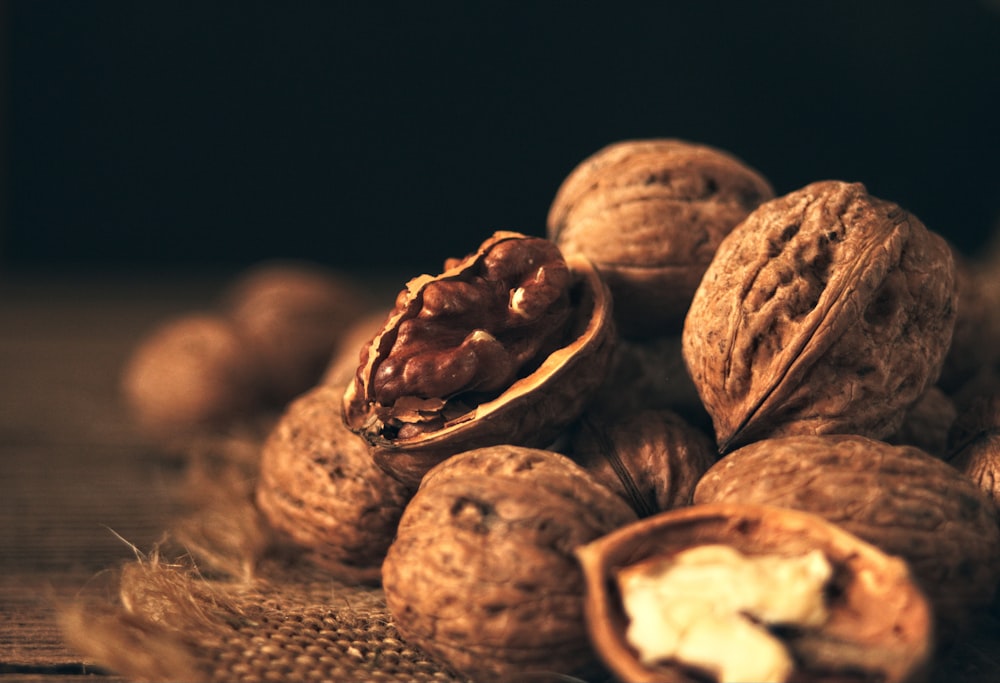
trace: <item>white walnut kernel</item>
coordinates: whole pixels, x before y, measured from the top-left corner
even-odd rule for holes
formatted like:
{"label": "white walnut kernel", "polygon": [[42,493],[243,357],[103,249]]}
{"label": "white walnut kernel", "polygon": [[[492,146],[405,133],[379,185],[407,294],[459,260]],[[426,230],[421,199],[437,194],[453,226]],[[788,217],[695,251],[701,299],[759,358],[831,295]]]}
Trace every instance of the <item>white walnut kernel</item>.
{"label": "white walnut kernel", "polygon": [[833,567],[819,549],[800,556],[746,555],[727,545],[711,544],[691,548],[671,557],[633,565],[619,572],[618,579],[624,609],[630,620],[626,636],[646,665],[671,660],[711,673],[720,683],[743,681],[782,682],[788,680],[796,665],[783,643],[767,629],[771,626],[820,627],[830,615],[825,603],[825,587],[832,579]]}

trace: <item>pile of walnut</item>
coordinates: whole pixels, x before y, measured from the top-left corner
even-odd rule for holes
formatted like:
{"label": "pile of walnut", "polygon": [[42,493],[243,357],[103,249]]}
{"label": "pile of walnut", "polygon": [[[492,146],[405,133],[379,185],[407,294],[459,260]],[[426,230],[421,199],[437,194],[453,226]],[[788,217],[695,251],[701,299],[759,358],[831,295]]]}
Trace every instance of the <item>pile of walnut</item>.
{"label": "pile of walnut", "polygon": [[490,234],[473,254],[445,260],[441,274],[414,277],[385,311],[361,310],[350,284],[291,269],[259,274],[234,287],[221,311],[166,324],[139,347],[125,372],[125,391],[142,425],[159,435],[222,427],[270,400],[284,406],[261,451],[254,501],[275,533],[341,580],[380,585],[402,636],[476,681],[522,680],[531,675],[615,676],[622,680],[919,680],[937,655],[991,607],[1000,577],[1000,439],[1000,282],[985,262],[968,262],[914,216],[856,183],[822,180],[777,198],[764,176],[724,151],[679,140],[640,140],[609,145],[575,167],[555,194],[544,238],[509,231]]}

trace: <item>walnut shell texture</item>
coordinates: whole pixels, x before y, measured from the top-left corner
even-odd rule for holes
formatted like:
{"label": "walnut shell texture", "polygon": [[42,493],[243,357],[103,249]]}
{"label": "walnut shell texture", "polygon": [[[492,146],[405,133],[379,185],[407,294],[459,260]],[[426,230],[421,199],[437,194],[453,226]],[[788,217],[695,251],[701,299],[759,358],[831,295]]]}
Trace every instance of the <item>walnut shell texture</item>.
{"label": "walnut shell texture", "polygon": [[973,481],[992,501],[1000,511],[1000,393],[976,397],[965,409],[955,422],[949,435],[949,462]]}
{"label": "walnut shell texture", "polygon": [[892,435],[886,439],[889,443],[916,447],[936,457],[945,458],[948,452],[948,435],[957,417],[957,408],[954,401],[937,386],[931,386],[907,411],[901,427]]}
{"label": "walnut shell texture", "polygon": [[413,491],[388,475],[373,463],[366,442],[346,428],[340,416],[341,387],[317,386],[290,403],[265,442],[261,454],[259,477],[256,486],[256,504],[272,528],[315,563],[342,581],[375,584],[380,580],[382,561],[395,533],[397,523]]}
{"label": "walnut shell texture", "polygon": [[762,504],[801,510],[822,516],[881,549],[905,559],[933,606],[943,634],[953,634],[971,625],[973,613],[991,601],[1000,578],[1000,532],[994,507],[976,485],[952,466],[911,446],[896,446],[857,435],[830,435],[822,436],[791,436],[759,441],[731,453],[715,464],[703,477],[695,489],[694,504],[727,503]]}
{"label": "walnut shell texture", "polygon": [[700,478],[716,460],[713,443],[708,436],[693,427],[677,414],[668,410],[644,410],[622,418],[611,418],[585,414],[578,424],[568,448],[571,457],[629,503],[640,517],[646,517],[659,512],[690,504],[695,485]]}
{"label": "walnut shell texture", "polygon": [[[606,664],[623,683],[693,683],[704,679],[670,662],[654,668],[642,664],[624,636],[628,620],[617,594],[609,589],[617,571],[650,558],[666,557],[699,545],[721,543],[747,554],[801,555],[818,548],[833,566],[835,591],[830,606],[830,619],[816,632],[805,631],[787,639],[798,663],[791,679],[819,683],[845,680],[895,682],[923,680],[933,649],[933,621],[929,604],[911,577],[906,564],[814,514],[759,505],[719,504],[688,507],[662,513],[621,528],[576,550],[587,581],[586,617],[594,644]],[[843,669],[845,653],[863,654],[863,671]]]}
{"label": "walnut shell texture", "polygon": [[606,146],[580,163],[563,181],[551,205],[547,221],[547,233],[567,255],[580,254],[593,261],[610,286],[617,303],[616,316],[624,336],[654,336],[670,329],[679,330],[692,296],[721,239],[756,206],[774,195],[769,182],[759,173],[729,153],[705,145],[676,139],[625,140]]}
{"label": "walnut shell texture", "polygon": [[583,580],[572,549],[636,519],[629,506],[569,459],[553,452],[510,446],[494,446],[458,454],[430,470],[402,516],[396,537],[383,564],[383,583],[386,602],[402,638],[447,661],[455,670],[477,681],[539,680],[545,672],[556,677],[589,670],[597,661],[589,642],[583,616]]}
{"label": "walnut shell texture", "polygon": [[682,353],[680,334],[640,340],[620,339],[614,348],[610,366],[605,379],[589,404],[588,411],[609,415],[627,416],[647,409],[667,409],[678,413],[693,425],[711,434],[711,419],[701,402],[697,389],[689,376]]}
{"label": "walnut shell texture", "polygon": [[692,378],[712,419],[721,453],[760,438],[790,434],[855,433],[882,439],[899,428],[907,409],[936,381],[953,334],[957,300],[952,253],[946,242],[897,205],[871,196],[860,182],[820,181],[761,205],[723,240],[693,299],[682,334],[683,352]]}
{"label": "walnut shell texture", "polygon": [[440,275],[411,279],[381,331],[362,352],[363,361],[343,398],[344,422],[371,443],[376,462],[402,481],[416,486],[427,470],[451,455],[483,446],[506,443],[537,447],[546,446],[579,415],[604,379],[616,339],[610,294],[595,268],[583,258],[563,259],[552,242],[511,232],[498,232],[484,242],[476,253],[453,263]]}

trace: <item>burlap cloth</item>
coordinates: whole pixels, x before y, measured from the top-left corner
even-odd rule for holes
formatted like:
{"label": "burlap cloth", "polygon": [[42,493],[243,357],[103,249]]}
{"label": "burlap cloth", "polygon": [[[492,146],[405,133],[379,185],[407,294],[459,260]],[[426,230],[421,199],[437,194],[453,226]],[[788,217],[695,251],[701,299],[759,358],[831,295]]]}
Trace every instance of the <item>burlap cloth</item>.
{"label": "burlap cloth", "polygon": [[136,549],[136,559],[117,570],[112,594],[82,598],[61,611],[61,624],[67,643],[93,664],[136,681],[462,681],[444,665],[399,639],[379,588],[337,583],[295,550],[276,543],[251,501],[258,452],[264,430],[259,427],[237,436],[207,435],[185,445],[186,475],[181,490],[194,511],[168,531],[154,549]]}

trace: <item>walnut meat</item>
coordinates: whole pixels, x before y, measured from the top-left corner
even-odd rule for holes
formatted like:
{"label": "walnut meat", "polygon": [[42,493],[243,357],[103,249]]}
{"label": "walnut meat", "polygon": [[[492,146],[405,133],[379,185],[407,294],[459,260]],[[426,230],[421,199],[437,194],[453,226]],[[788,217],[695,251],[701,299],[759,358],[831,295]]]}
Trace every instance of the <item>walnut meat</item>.
{"label": "walnut meat", "polygon": [[938,376],[951,339],[956,313],[956,292],[953,259],[947,243],[894,203],[871,197],[862,184],[823,180],[761,205],[723,240],[695,295],[682,333],[683,353],[692,378],[712,419],[721,453],[760,438],[793,434],[854,433],[882,439],[898,429],[908,408],[931,386]]}
{"label": "walnut meat", "polygon": [[643,517],[689,504],[697,481],[716,460],[712,442],[705,434],[693,427],[677,414],[668,410],[645,410],[626,417],[616,418],[585,414],[574,430],[567,450],[572,458],[629,503],[639,516]]}
{"label": "walnut meat", "polygon": [[256,493],[256,505],[282,541],[291,544],[317,565],[329,570],[333,576],[345,581],[374,584],[380,580],[382,561],[395,533],[397,523],[413,491],[389,476],[372,462],[366,442],[348,430],[341,419],[339,408],[343,389],[319,385],[291,402],[262,447]]}
{"label": "walnut meat", "polygon": [[948,464],[913,447],[891,445],[857,435],[830,435],[822,436],[791,436],[759,441],[731,453],[711,467],[698,484],[693,497],[695,504],[726,503],[762,504],[796,509],[817,514],[889,553],[904,558],[933,605],[943,634],[953,634],[969,625],[973,613],[991,601],[1000,578],[1000,532],[994,507],[969,479]]}
{"label": "walnut meat", "polygon": [[403,638],[444,659],[457,671],[477,681],[532,680],[531,676],[582,674],[596,663],[583,620],[583,579],[572,549],[636,519],[629,506],[569,459],[553,452],[512,446],[494,446],[458,454],[429,471],[403,515],[383,567],[383,584],[387,605]]}
{"label": "walnut meat", "polygon": [[545,446],[576,417],[604,379],[615,338],[610,295],[595,269],[583,259],[565,260],[553,242],[512,232],[497,232],[469,257],[450,260],[441,276],[421,276],[410,281],[378,334],[361,352],[362,362],[343,399],[344,422],[370,442],[376,462],[399,479],[415,485],[429,468],[453,454],[481,446],[507,442],[534,447]]}
{"label": "walnut meat", "polygon": [[[630,621],[620,591],[613,588],[617,577],[675,558],[688,551],[720,545],[752,558],[795,559],[819,552],[833,569],[826,595],[826,615],[810,626],[778,630],[781,642],[791,652],[794,669],[786,680],[832,682],[844,680],[898,682],[923,680],[933,651],[931,607],[913,580],[905,563],[815,515],[787,509],[758,505],[717,504],[688,507],[667,512],[627,525],[576,550],[587,581],[586,616],[592,639],[603,661],[623,683],[691,683],[713,679],[704,668],[710,660],[731,665],[756,664],[761,652],[747,652],[748,662],[738,661],[739,643],[726,644],[719,628],[713,641],[701,648],[702,667],[685,666],[676,660],[642,662],[627,636]],[[729,593],[726,586],[712,585],[709,577],[702,589],[713,606]],[[802,593],[786,585],[781,598]],[[697,586],[688,586],[688,598],[698,599]],[[684,621],[691,625],[693,615],[688,613]],[[693,604],[687,599],[685,606],[690,611]]]}
{"label": "walnut meat", "polygon": [[548,234],[567,255],[580,254],[593,261],[608,283],[616,302],[616,316],[622,333],[627,337],[654,336],[670,330],[679,330],[695,290],[721,239],[756,206],[774,195],[768,180],[734,156],[709,146],[675,139],[624,140],[603,148],[579,164],[563,181],[552,203],[547,220]]}

